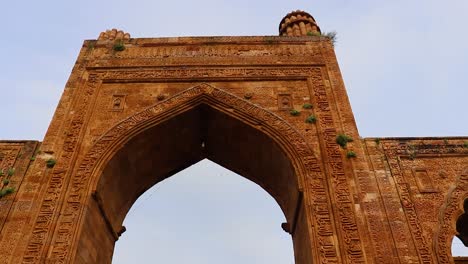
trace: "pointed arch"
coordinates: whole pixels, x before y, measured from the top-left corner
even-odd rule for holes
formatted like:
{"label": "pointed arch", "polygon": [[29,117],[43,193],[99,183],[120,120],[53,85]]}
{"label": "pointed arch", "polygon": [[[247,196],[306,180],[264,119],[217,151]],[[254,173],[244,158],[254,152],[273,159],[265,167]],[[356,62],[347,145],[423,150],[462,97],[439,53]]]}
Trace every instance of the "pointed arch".
{"label": "pointed arch", "polygon": [[[335,229],[328,226],[332,218],[332,211],[325,177],[318,161],[312,150],[300,133],[279,116],[232,94],[205,83],[195,86],[153,105],[138,113],[124,120],[110,129],[99,138],[81,160],[71,180],[54,234],[49,253],[53,258],[66,262],[75,258],[78,246],[78,240],[83,239],[81,233],[83,229],[88,201],[92,196],[99,203],[99,193],[96,193],[96,187],[105,166],[117,151],[138,134],[189,110],[201,105],[206,105],[215,110],[237,120],[263,134],[274,142],[286,156],[293,169],[298,192],[296,214],[286,216],[291,223],[292,229],[296,228],[298,221],[302,221],[300,226],[302,238],[297,240],[307,244],[296,246],[301,250],[299,258],[311,260],[313,251],[314,258],[322,258],[325,252],[319,248],[330,248],[329,242],[322,240],[311,242],[311,237],[321,236],[320,229],[331,230],[322,234],[327,237],[331,235],[330,231]],[[307,199],[303,203],[302,187],[306,178],[309,185]],[[115,229],[108,220],[106,224],[117,240],[119,231]],[[324,221],[316,219],[313,213],[306,213],[310,210],[316,211]],[[105,219],[107,214],[103,208],[98,208]],[[299,206],[305,211],[298,215]],[[312,242],[319,247],[312,247]],[[63,241],[63,236],[69,239]]]}

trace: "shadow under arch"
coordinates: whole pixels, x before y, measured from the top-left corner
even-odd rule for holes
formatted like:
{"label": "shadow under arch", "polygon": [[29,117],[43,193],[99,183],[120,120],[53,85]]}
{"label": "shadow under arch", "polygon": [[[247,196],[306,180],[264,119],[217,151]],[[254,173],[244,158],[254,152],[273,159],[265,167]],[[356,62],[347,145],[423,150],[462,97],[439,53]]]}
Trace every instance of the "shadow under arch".
{"label": "shadow under arch", "polygon": [[[186,90],[123,121],[104,134],[87,153],[72,180],[68,197],[73,197],[73,191],[78,192],[84,188],[87,194],[82,198],[87,207],[75,208],[67,200],[63,211],[76,210],[79,218],[78,229],[73,236],[72,253],[68,258],[76,263],[110,263],[114,245],[121,231],[121,225],[129,209],[138,196],[155,184],[181,170],[205,158],[209,159],[235,172],[260,185],[277,201],[284,213],[293,237],[296,264],[312,263],[311,223],[307,216],[307,207],[302,202],[302,187],[305,176],[320,179],[321,169],[311,149],[300,134],[285,121],[276,115],[238,97],[206,84],[202,84]],[[315,189],[322,193],[327,193],[324,181],[316,181]]]}
{"label": "shadow under arch", "polygon": [[[468,167],[466,167],[457,179],[456,183],[449,191],[445,203],[440,210],[439,221],[439,227],[435,235],[434,244],[434,249],[439,263],[454,263],[454,259],[452,255],[452,241],[455,236],[459,237],[466,246],[466,240],[464,241],[463,235],[468,235],[460,233],[463,223],[459,222],[464,220],[460,218],[466,213],[466,209],[468,209]],[[464,229],[467,229],[465,222]]]}

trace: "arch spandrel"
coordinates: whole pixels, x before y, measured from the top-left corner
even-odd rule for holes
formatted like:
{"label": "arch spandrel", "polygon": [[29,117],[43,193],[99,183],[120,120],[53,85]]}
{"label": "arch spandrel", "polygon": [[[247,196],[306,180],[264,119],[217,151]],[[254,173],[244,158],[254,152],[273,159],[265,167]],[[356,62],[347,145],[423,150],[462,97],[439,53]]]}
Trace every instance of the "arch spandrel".
{"label": "arch spandrel", "polygon": [[[304,201],[307,208],[313,204],[307,211],[316,210],[320,213],[321,218],[319,222],[310,212],[304,215],[309,236],[315,237],[317,248],[309,249],[314,251],[313,258],[317,260],[332,259],[330,252],[335,251],[333,255],[338,256],[338,247],[332,243],[335,231],[320,232],[320,230],[334,230],[329,195],[321,168],[311,148],[307,144],[302,135],[289,124],[278,116],[241,98],[207,84],[201,84],[186,90],[148,108],[124,120],[109,130],[97,140],[81,161],[76,172],[72,177],[71,183],[62,212],[67,212],[67,217],[62,216],[59,220],[52,243],[51,258],[65,263],[74,257],[79,237],[83,224],[84,206],[78,206],[77,202],[84,205],[96,188],[97,183],[105,165],[112,157],[115,152],[129,140],[140,132],[198,105],[205,104],[243,122],[267,135],[283,150],[292,164],[298,183],[298,189],[302,191],[305,178],[311,187],[307,189],[307,197]],[[58,234],[72,238],[64,246],[64,242],[57,239]],[[79,223],[71,228],[69,222]],[[59,251],[58,247],[64,249]]]}
{"label": "arch spandrel", "polygon": [[457,220],[464,212],[464,202],[468,197],[468,167],[466,167],[458,178],[456,184],[449,190],[445,204],[441,208],[439,218],[439,224],[438,229],[435,235],[434,244],[434,250],[438,259],[438,263],[454,263],[451,250],[453,237],[457,234],[456,225]]}
{"label": "arch spandrel", "polygon": [[[180,112],[197,105],[201,102],[206,103],[224,112],[237,112],[237,118],[250,125],[267,133],[278,141],[292,160],[296,161],[299,156],[301,161],[295,162],[298,175],[313,175],[322,172],[317,162],[317,158],[312,149],[307,143],[303,136],[292,126],[286,121],[277,115],[235,95],[205,83],[190,88],[163,101],[155,104],[138,113],[127,118],[111,128],[98,138],[86,155],[85,159],[97,156],[103,157],[107,156],[120,147],[133,135]],[[104,158],[99,160],[97,167],[109,160]],[[81,163],[88,163],[87,160]]]}
{"label": "arch spandrel", "polygon": [[[235,111],[239,114],[238,118],[252,126],[262,130],[269,134],[285,148],[286,153],[290,154],[292,160],[299,156],[302,162],[294,162],[297,167],[297,172],[301,175],[307,174],[311,176],[321,172],[317,159],[312,149],[300,133],[286,121],[277,115],[232,94],[207,84],[201,84],[188,89],[148,108],[132,116],[127,118],[111,128],[100,137],[96,141],[87,154],[83,163],[87,163],[86,158],[98,155],[104,157],[108,156],[107,153],[111,153],[121,146],[133,135],[179,112],[183,112],[185,108],[190,108],[197,105],[202,101],[219,109],[224,109],[225,112],[231,112]],[[105,158],[99,160],[97,167],[109,160]]]}

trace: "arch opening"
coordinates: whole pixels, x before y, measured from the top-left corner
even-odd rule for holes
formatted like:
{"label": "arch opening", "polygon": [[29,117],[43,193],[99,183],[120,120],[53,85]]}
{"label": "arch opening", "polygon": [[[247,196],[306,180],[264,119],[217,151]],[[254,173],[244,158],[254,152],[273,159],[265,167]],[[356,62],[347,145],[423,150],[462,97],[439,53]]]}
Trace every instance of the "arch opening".
{"label": "arch opening", "polygon": [[296,263],[311,263],[309,229],[302,202],[302,195],[299,188],[299,176],[290,158],[275,140],[259,127],[243,122],[230,113],[204,103],[200,103],[171,118],[141,131],[128,140],[110,159],[103,168],[85,212],[83,223],[78,240],[75,263],[111,263],[115,241],[122,232],[122,223],[130,208],[141,194],[156,184],[182,170],[204,159],[208,159],[238,174],[259,185],[274,198],[280,207],[288,223],[283,227],[292,234]]}
{"label": "arch opening", "polygon": [[[282,230],[279,224],[285,221],[284,215],[275,200],[259,186],[244,178],[210,161],[205,159],[159,183],[140,196],[130,210],[124,221],[127,230],[116,243],[112,264],[137,263],[233,263],[294,263],[291,236]],[[158,249],[158,254],[154,254],[154,249]]]}
{"label": "arch opening", "polygon": [[453,238],[452,245],[452,254],[455,258],[455,262],[458,259],[455,257],[468,257],[468,198],[463,201],[463,207],[464,213],[459,216],[456,222],[456,227],[457,235]]}

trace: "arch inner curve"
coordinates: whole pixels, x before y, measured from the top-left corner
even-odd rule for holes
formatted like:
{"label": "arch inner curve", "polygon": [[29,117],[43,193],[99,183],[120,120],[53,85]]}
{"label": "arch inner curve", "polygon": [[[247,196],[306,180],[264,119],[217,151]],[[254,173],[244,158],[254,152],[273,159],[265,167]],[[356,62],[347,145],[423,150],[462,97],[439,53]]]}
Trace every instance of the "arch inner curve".
{"label": "arch inner curve", "polygon": [[[294,248],[310,248],[307,219],[300,189],[300,177],[297,163],[275,137],[260,125],[255,126],[255,122],[244,122],[250,118],[243,113],[214,101],[201,94],[183,105],[176,114],[157,122],[142,126],[127,139],[110,157],[103,165],[96,177],[92,194],[93,202],[88,203],[77,246],[76,263],[85,263],[86,258],[101,263],[110,263],[115,242],[122,231],[122,223],[131,206],[141,194],[159,182],[203,159],[208,159],[258,184],[274,198],[282,210],[289,224],[284,228],[293,235]],[[296,263],[310,263],[311,257],[307,253],[299,254],[295,249]],[[93,252],[91,248],[99,248],[101,252]],[[297,229],[303,232],[293,232]]]}

